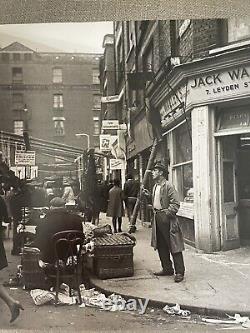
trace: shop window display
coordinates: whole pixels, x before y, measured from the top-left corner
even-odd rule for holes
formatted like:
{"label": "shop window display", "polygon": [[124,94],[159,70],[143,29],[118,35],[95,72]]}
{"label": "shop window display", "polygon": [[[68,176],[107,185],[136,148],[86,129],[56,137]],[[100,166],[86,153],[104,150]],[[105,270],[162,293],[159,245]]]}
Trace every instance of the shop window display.
{"label": "shop window display", "polygon": [[185,122],[177,128],[174,132],[174,162],[172,166],[177,189],[181,201],[189,202],[193,202],[193,182],[192,159],[192,145],[189,130],[191,127],[189,122],[188,127]]}

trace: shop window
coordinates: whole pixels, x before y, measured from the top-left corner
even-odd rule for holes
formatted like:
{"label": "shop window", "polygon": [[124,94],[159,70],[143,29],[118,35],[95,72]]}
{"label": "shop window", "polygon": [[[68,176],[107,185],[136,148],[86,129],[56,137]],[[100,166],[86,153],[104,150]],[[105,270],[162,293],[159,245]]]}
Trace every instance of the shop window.
{"label": "shop window", "polygon": [[23,94],[21,93],[13,93],[12,98],[12,109],[15,110],[19,110],[24,109],[24,105]]}
{"label": "shop window", "polygon": [[61,94],[54,94],[53,97],[53,108],[56,109],[62,109],[63,107],[63,95]]}
{"label": "shop window", "polygon": [[21,67],[16,67],[12,68],[12,82],[15,83],[22,83],[23,81],[23,71]]}
{"label": "shop window", "polygon": [[177,190],[181,201],[193,202],[193,182],[192,159],[192,148],[190,128],[191,128],[190,123],[185,123],[176,128],[173,134],[174,150],[173,172]]}
{"label": "shop window", "polygon": [[100,130],[99,117],[93,117],[93,124],[94,122],[93,127],[94,125],[93,131],[93,135],[98,135],[100,134]]}
{"label": "shop window", "polygon": [[62,83],[63,79],[62,78],[62,68],[53,68],[53,77],[52,79],[53,83]]}
{"label": "shop window", "polygon": [[228,43],[230,43],[246,39],[250,39],[250,22],[249,18],[245,17],[240,18],[238,17],[236,18],[232,18],[228,19]]}
{"label": "shop window", "polygon": [[55,117],[53,118],[55,131],[55,136],[63,136],[65,135],[65,131],[64,122],[65,118],[59,118]]}
{"label": "shop window", "polygon": [[15,120],[14,123],[14,134],[21,135],[23,135],[24,125],[24,121],[22,120]]}

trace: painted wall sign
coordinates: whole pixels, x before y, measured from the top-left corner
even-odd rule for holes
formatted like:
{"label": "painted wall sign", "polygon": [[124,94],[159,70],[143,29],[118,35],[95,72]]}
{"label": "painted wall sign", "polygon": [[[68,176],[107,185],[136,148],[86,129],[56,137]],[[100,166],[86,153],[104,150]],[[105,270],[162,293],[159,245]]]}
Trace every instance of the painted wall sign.
{"label": "painted wall sign", "polygon": [[164,127],[171,123],[174,116],[175,118],[183,113],[181,103],[186,103],[187,107],[197,104],[208,104],[215,101],[217,102],[243,96],[250,95],[250,65],[245,66],[241,66],[223,71],[200,76],[196,76],[188,80],[187,85],[183,85],[178,87],[175,94],[169,90],[172,93],[160,110],[162,121],[162,126]]}

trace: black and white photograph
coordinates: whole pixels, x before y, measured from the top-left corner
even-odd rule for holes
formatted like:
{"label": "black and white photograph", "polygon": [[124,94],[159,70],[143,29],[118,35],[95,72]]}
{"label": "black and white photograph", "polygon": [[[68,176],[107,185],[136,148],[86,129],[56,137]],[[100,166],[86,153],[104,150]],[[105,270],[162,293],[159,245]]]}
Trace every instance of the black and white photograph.
{"label": "black and white photograph", "polygon": [[150,2],[123,1],[62,1],[61,6],[52,1],[22,1],[13,7],[3,0],[3,12],[0,16],[0,331],[135,332],[204,332],[249,330],[250,326],[250,299],[248,289],[250,282],[250,14],[245,0],[230,0],[230,8],[209,0],[202,6],[187,0]]}

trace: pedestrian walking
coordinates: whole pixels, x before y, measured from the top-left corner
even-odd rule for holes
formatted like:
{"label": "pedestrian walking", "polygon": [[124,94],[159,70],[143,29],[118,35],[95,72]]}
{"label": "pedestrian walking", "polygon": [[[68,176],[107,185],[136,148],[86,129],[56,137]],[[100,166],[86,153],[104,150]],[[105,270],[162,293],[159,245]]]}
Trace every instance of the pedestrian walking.
{"label": "pedestrian walking", "polygon": [[[154,166],[152,172],[152,176],[155,183],[152,193],[152,202],[154,213],[154,218],[152,228],[152,234],[151,245],[158,250],[159,255],[162,267],[162,270],[153,274],[157,276],[170,276],[175,274],[175,282],[181,282],[184,278],[185,269],[182,251],[184,250],[184,244],[181,229],[176,214],[180,205],[178,198],[177,193],[172,184],[165,178],[167,171],[164,165],[158,162]],[[146,195],[151,195],[145,188],[142,192]],[[170,253],[172,257],[173,263],[170,257]]]}
{"label": "pedestrian walking", "polygon": [[[11,315],[10,323],[11,322],[12,322],[18,317],[20,313],[20,309],[24,310],[23,309],[22,305],[16,300],[10,296],[6,289],[4,288],[1,273],[0,274],[0,297],[6,304],[9,308]],[[0,196],[0,271],[6,267],[8,266],[8,264],[4,247],[2,233],[3,235],[2,228],[2,222],[3,220],[7,222],[8,222],[8,218],[7,209],[6,205],[3,199]]]}
{"label": "pedestrian walking", "polygon": [[112,217],[112,221],[114,233],[121,232],[122,232],[122,216],[124,216],[123,199],[123,192],[120,186],[120,181],[119,179],[115,179],[113,183],[114,184],[112,188],[110,189],[109,194],[109,198],[107,212],[107,216]]}
{"label": "pedestrian walking", "polygon": [[127,212],[127,215],[130,222],[134,207],[136,203],[137,197],[138,194],[140,189],[140,185],[139,181],[134,179],[132,175],[133,174],[128,174],[126,178],[126,181],[124,185],[124,200]]}

